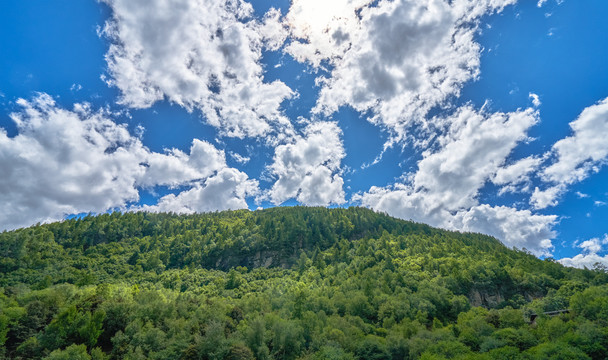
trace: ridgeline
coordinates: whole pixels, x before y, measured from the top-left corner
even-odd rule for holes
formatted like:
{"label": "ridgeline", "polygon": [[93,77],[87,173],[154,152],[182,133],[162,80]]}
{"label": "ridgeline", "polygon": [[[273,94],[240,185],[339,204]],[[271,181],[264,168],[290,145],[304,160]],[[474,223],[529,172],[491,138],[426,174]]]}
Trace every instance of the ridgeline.
{"label": "ridgeline", "polygon": [[541,260],[524,251],[508,249],[496,239],[480,234],[452,232],[397,219],[362,208],[336,209],[297,207],[249,211],[245,210],[191,215],[139,213],[111,213],[0,233],[0,358],[16,359],[460,359],[608,359],[608,274],[603,270],[582,270],[564,267],[551,259]]}

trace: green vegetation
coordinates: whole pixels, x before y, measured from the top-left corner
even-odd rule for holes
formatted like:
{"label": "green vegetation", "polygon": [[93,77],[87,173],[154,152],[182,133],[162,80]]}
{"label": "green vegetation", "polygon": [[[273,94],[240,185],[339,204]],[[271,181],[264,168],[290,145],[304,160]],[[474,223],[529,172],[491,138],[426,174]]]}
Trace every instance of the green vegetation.
{"label": "green vegetation", "polygon": [[[566,268],[550,259],[540,260],[525,251],[509,250],[492,237],[439,230],[425,225],[395,219],[363,208],[333,209],[297,207],[191,215],[136,213],[114,213],[0,233],[0,358],[34,359],[384,359],[608,359],[608,274],[603,270],[581,270]],[[571,312],[553,317],[541,313],[568,308]],[[539,314],[534,323],[528,323],[532,313]]]}

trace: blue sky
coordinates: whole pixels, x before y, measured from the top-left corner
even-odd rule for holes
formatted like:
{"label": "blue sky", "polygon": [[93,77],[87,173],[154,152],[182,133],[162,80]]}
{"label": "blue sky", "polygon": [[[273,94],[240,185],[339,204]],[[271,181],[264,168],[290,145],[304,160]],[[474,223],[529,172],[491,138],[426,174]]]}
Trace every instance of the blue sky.
{"label": "blue sky", "polygon": [[134,210],[187,212],[286,205],[365,206],[400,217],[454,230],[482,232],[495,236],[509,246],[525,248],[539,256],[551,256],[570,266],[591,266],[598,261],[608,265],[608,170],[605,165],[608,154],[608,23],[608,4],[603,0],[519,2],[514,0],[334,1],[302,0],[284,1],[190,0],[156,1],[110,0],[100,1],[29,1],[0,3],[0,160],[0,229],[10,229],[85,213]]}

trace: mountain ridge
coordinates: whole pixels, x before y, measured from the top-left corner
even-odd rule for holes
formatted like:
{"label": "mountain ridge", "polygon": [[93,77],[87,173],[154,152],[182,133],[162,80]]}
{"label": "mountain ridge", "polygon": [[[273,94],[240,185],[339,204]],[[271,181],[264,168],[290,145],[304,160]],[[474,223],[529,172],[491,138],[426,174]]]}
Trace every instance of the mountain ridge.
{"label": "mountain ridge", "polygon": [[[485,235],[442,230],[392,217],[363,208],[333,209],[301,207],[243,210],[187,215],[144,213],[110,213],[0,233],[0,284],[0,342],[8,358],[38,358],[80,352],[83,358],[229,358],[240,350],[241,358],[309,359],[415,359],[433,355],[454,358],[446,348],[433,348],[429,342],[448,341],[465,358],[497,358],[496,353],[509,351],[521,358],[534,358],[553,342],[525,322],[529,314],[572,308],[572,313],[560,315],[559,321],[577,331],[591,325],[604,334],[596,350],[586,350],[566,339],[558,344],[587,359],[608,355],[608,310],[588,310],[608,300],[608,276],[605,272],[567,268],[551,259],[542,260],[525,251],[509,249],[496,239]],[[216,325],[224,330],[213,339],[221,351],[204,347]],[[140,337],[150,331],[162,333],[163,342],[154,344]],[[292,330],[293,340],[288,350],[281,335]],[[517,340],[504,338],[505,329],[521,332]],[[545,326],[555,319],[542,315],[537,326]],[[199,329],[184,333],[184,323]],[[149,305],[159,307],[156,314],[149,313]],[[261,327],[265,329],[261,339],[254,336]]]}

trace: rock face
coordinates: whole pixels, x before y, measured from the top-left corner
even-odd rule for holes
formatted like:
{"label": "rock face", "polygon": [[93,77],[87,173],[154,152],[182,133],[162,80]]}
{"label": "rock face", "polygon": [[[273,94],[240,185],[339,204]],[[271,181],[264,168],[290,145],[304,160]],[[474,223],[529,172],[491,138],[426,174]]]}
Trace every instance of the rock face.
{"label": "rock face", "polygon": [[474,289],[468,294],[469,301],[472,306],[482,306],[487,308],[496,306],[504,301],[504,297],[500,291],[496,291],[492,292],[488,291],[482,291]]}
{"label": "rock face", "polygon": [[297,258],[295,251],[293,255],[288,255],[282,254],[278,251],[266,250],[258,251],[251,255],[237,256],[225,256],[218,259],[215,264],[215,268],[223,270],[228,270],[231,268],[239,266],[244,266],[251,269],[262,267],[266,268],[273,267],[289,268]]}
{"label": "rock face", "polygon": [[[505,301],[508,297],[505,290],[500,288],[492,290],[484,289],[483,290],[474,288],[469,292],[468,297],[471,306],[480,306],[488,308],[496,307]],[[542,293],[534,294],[527,292],[521,292],[520,295],[528,302],[538,298],[544,297]]]}
{"label": "rock face", "polygon": [[251,262],[252,267],[256,268],[257,267],[261,267],[268,268],[276,262],[274,258],[276,254],[275,252],[271,252],[261,251],[256,253],[252,260],[252,264]]}

